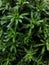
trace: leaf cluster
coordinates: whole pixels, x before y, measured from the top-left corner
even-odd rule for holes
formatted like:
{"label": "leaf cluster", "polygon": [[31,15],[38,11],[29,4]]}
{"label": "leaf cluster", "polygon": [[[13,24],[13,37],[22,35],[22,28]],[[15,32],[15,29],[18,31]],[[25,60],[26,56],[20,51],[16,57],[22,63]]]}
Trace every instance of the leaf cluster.
{"label": "leaf cluster", "polygon": [[49,65],[49,5],[44,1],[46,0],[0,0],[0,65]]}

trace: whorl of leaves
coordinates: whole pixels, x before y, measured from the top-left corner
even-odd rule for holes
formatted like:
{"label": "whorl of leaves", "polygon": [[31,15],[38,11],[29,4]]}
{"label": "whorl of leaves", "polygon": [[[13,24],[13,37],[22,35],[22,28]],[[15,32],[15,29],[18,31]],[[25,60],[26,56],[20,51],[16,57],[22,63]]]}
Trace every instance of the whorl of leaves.
{"label": "whorl of leaves", "polygon": [[49,5],[44,1],[46,0],[0,0],[0,65],[49,65]]}

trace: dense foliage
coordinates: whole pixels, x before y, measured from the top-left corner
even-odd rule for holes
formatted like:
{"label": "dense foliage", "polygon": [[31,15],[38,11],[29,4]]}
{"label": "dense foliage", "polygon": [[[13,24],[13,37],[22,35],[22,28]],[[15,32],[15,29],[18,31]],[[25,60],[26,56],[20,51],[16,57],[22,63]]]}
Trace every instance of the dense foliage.
{"label": "dense foliage", "polygon": [[49,5],[46,0],[0,0],[0,65],[49,65]]}

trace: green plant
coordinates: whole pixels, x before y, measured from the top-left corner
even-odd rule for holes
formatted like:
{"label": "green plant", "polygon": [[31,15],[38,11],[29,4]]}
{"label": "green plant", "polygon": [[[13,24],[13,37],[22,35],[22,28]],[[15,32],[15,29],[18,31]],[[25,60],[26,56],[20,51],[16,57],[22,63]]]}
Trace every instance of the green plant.
{"label": "green plant", "polygon": [[0,65],[28,65],[26,64],[31,65],[49,65],[49,6],[46,2],[45,0],[0,0]]}

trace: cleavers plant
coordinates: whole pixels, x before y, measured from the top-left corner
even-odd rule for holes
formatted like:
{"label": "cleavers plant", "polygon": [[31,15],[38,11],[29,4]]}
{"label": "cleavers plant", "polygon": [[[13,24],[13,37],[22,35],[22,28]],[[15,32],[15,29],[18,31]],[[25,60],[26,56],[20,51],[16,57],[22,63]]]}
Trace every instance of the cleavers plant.
{"label": "cleavers plant", "polygon": [[0,65],[49,65],[49,3],[48,3],[49,1],[45,0],[0,0]]}

